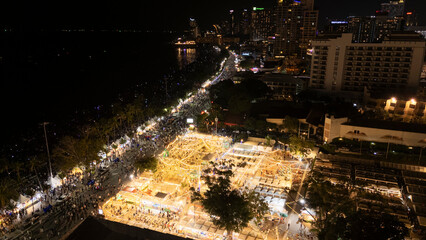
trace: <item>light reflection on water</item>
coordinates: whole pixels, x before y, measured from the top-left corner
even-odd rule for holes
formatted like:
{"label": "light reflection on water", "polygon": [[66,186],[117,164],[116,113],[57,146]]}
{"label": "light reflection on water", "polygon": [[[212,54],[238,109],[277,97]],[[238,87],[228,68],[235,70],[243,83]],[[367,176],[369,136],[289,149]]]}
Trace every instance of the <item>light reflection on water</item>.
{"label": "light reflection on water", "polygon": [[194,48],[178,48],[176,49],[177,53],[177,60],[179,68],[181,69],[185,66],[195,61],[196,57],[196,49]]}

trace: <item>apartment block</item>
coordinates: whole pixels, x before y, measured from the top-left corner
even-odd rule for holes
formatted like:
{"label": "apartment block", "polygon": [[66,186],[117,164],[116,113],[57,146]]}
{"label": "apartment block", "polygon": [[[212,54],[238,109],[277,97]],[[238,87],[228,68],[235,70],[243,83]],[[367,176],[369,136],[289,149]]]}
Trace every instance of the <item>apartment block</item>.
{"label": "apartment block", "polygon": [[373,91],[389,90],[411,88],[416,88],[419,84],[420,76],[424,60],[425,48],[425,41],[419,34],[410,32],[393,33],[382,42],[372,43],[357,43],[353,42],[353,33],[345,33],[328,37],[318,38],[312,42],[313,52],[311,66],[311,78],[309,86],[314,89],[318,89],[329,92],[336,91],[343,91],[362,92],[365,87]]}

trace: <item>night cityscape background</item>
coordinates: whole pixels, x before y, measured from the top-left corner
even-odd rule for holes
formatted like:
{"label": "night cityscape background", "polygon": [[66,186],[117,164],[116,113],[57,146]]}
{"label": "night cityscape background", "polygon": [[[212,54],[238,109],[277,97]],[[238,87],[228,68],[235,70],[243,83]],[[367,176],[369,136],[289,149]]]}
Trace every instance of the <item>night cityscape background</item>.
{"label": "night cityscape background", "polygon": [[172,1],[78,1],[69,2],[31,2],[9,1],[0,3],[0,70],[2,119],[0,145],[0,238],[9,239],[351,239],[424,239],[426,235],[426,52],[426,2],[421,0],[370,0],[346,1],[328,0]]}

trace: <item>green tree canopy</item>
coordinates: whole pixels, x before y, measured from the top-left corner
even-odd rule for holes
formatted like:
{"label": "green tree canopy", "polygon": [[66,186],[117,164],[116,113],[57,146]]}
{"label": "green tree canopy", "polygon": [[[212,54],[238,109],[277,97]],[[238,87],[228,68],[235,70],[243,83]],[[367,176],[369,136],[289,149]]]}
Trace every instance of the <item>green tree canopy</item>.
{"label": "green tree canopy", "polygon": [[294,155],[300,157],[304,157],[307,155],[308,151],[314,147],[314,145],[313,143],[302,139],[296,136],[291,136],[289,141],[291,152]]}
{"label": "green tree canopy", "polygon": [[267,85],[262,81],[258,79],[254,78],[250,78],[243,80],[239,85],[240,89],[245,89],[245,92],[247,92],[249,96],[253,99],[266,97],[269,92],[271,91]]}
{"label": "green tree canopy", "polygon": [[[399,222],[397,218],[386,213],[371,210],[367,211],[357,210],[357,200],[366,193],[347,184],[334,184],[325,179],[323,175],[317,172],[313,172],[307,180],[308,186],[308,193],[307,202],[310,208],[316,209],[317,213],[314,225],[314,229],[318,234],[319,240],[328,239],[384,239],[403,239],[408,234],[408,230],[403,223]],[[387,205],[387,201],[382,199],[381,195],[374,193],[369,193],[371,198],[380,199],[383,204]]]}
{"label": "green tree canopy", "polygon": [[232,80],[228,79],[228,80],[221,81],[211,87],[209,92],[210,94],[210,100],[213,101],[218,104],[222,107],[227,107],[229,99],[232,97],[234,90],[235,85],[234,84]]}
{"label": "green tree canopy", "polygon": [[242,92],[236,91],[233,96],[229,99],[228,104],[230,112],[234,114],[238,114],[245,113],[249,111],[251,107],[251,99],[249,95],[245,92]]}
{"label": "green tree canopy", "polygon": [[99,159],[98,153],[103,149],[103,145],[101,139],[88,136],[88,135],[85,136],[81,135],[80,138],[71,136],[66,136],[62,138],[57,146],[53,149],[52,154],[54,162],[59,169],[64,172],[67,172],[77,165],[83,165],[88,166],[92,162]]}
{"label": "green tree canopy", "polygon": [[136,157],[136,161],[134,162],[134,166],[138,171],[143,172],[147,170],[155,171],[157,169],[158,163],[158,159],[157,159],[153,156],[142,156],[142,154],[140,154]]}
{"label": "green tree canopy", "polygon": [[249,69],[255,67],[255,64],[254,59],[248,59],[241,61],[239,64],[240,67],[245,69]]}
{"label": "green tree canopy", "polygon": [[220,228],[226,229],[228,234],[240,231],[248,225],[249,221],[256,217],[261,219],[268,209],[267,204],[261,199],[257,193],[245,190],[243,191],[232,187],[230,179],[234,173],[230,170],[232,166],[221,166],[211,162],[212,167],[205,170],[202,178],[205,182],[208,188],[208,190],[202,193],[195,190],[192,186],[192,201],[199,201],[205,209],[211,216],[213,223]]}
{"label": "green tree canopy", "polygon": [[283,126],[284,130],[288,132],[289,133],[294,134],[298,132],[299,125],[299,121],[298,119],[287,115],[284,120],[283,123],[282,128]]}
{"label": "green tree canopy", "polygon": [[2,209],[10,205],[10,199],[17,200],[19,196],[19,194],[16,189],[17,189],[17,185],[15,181],[9,178],[2,178],[0,181],[0,209]]}

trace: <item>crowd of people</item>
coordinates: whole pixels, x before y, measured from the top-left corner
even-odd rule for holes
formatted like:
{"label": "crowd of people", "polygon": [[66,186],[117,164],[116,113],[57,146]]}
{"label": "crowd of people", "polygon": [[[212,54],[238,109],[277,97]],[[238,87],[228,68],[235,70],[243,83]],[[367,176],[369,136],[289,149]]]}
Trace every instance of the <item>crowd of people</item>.
{"label": "crowd of people", "polygon": [[124,220],[133,221],[137,222],[140,225],[145,228],[151,229],[155,229],[159,231],[171,233],[178,233],[176,225],[179,220],[179,214],[163,209],[154,209],[143,206],[136,206],[132,204],[124,202],[119,202],[115,203],[111,202],[111,203],[104,205],[104,211],[109,211],[112,216],[120,218]]}
{"label": "crowd of people", "polygon": [[[137,135],[120,150],[103,162],[94,167],[96,171],[88,171],[84,173],[69,174],[60,186],[43,195],[41,208],[31,214],[25,214],[25,210],[22,211],[21,221],[14,223],[15,232],[11,233],[6,227],[2,235],[5,239],[59,239],[76,225],[90,215],[96,215],[100,205],[104,200],[117,193],[124,182],[133,172],[132,162],[136,153],[141,153],[148,156],[159,154],[170,141],[174,139],[176,135],[186,131],[187,126],[186,118],[192,117],[209,106],[208,95],[202,91],[198,91],[191,99],[181,106],[177,114],[172,114],[161,119],[150,129],[142,135]],[[163,211],[158,214],[146,215],[147,209],[134,209],[135,215],[141,223],[155,223],[158,229],[168,229],[172,232],[177,231],[173,222],[177,216]],[[110,181],[113,171],[117,171],[118,181]],[[215,81],[223,80],[229,74],[225,73],[218,76]],[[13,224],[6,219],[2,221],[2,226],[9,226]],[[118,162],[114,160],[122,158]]]}

